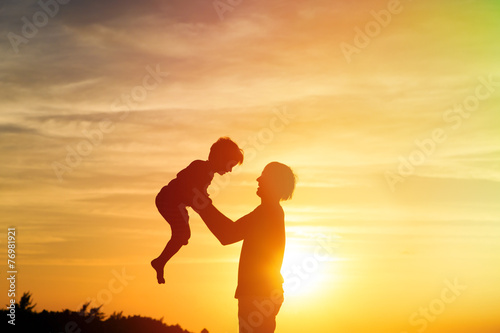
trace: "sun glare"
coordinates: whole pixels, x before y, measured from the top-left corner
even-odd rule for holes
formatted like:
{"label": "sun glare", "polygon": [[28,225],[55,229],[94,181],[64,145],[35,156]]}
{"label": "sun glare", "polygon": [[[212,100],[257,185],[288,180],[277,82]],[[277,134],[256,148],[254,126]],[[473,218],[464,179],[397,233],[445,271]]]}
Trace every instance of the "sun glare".
{"label": "sun glare", "polygon": [[289,238],[287,241],[282,269],[282,274],[284,278],[284,289],[287,296],[302,296],[311,295],[318,292],[326,281],[330,283],[334,282],[332,274],[328,274],[328,280],[326,277],[330,265],[334,264],[334,248],[328,238],[318,237],[313,238]]}

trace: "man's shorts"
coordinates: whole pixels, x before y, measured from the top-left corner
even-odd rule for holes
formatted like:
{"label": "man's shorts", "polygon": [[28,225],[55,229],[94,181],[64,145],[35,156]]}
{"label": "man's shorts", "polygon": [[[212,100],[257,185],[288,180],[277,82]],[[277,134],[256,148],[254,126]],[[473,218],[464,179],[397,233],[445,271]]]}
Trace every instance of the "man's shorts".
{"label": "man's shorts", "polygon": [[256,297],[247,297],[238,299],[238,309],[239,329],[239,333],[271,333],[275,331],[276,325],[276,317],[280,309],[283,302],[283,298],[282,296],[278,298]]}

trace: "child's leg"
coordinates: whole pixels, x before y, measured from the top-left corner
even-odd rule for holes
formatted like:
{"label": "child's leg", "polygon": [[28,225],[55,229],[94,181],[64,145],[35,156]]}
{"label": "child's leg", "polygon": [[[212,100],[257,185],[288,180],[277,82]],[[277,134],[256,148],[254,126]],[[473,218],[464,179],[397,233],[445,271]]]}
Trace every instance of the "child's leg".
{"label": "child's leg", "polygon": [[187,210],[183,207],[179,207],[179,214],[164,214],[160,211],[171,227],[172,233],[171,238],[166,245],[159,257],[151,261],[151,265],[155,270],[157,274],[157,279],[159,284],[165,283],[164,274],[164,266],[180,249],[183,245],[187,245],[190,237],[190,230],[188,222],[188,217]]}
{"label": "child's leg", "polygon": [[160,256],[153,260],[151,262],[152,267],[156,270],[158,283],[163,284],[165,283],[164,276],[164,267],[167,262],[178,252],[183,245],[186,245],[186,243],[182,243],[172,237],[168,242],[164,249],[160,255]]}

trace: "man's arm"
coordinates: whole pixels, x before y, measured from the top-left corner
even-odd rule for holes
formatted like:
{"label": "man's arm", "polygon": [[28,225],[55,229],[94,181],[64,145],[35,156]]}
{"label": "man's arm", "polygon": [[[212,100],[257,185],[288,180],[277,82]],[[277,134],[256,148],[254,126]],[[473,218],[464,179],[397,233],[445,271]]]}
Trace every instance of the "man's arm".
{"label": "man's arm", "polygon": [[209,229],[220,242],[222,245],[226,245],[234,243],[242,240],[244,236],[244,223],[242,223],[245,217],[242,218],[235,222],[228,218],[210,203],[202,209],[196,211],[200,216],[203,220]]}

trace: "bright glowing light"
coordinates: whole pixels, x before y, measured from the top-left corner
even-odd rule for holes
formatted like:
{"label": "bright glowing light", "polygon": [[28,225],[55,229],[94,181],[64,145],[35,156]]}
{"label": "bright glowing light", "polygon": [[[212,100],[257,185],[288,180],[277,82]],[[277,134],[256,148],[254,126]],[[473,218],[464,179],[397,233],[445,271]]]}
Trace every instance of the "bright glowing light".
{"label": "bright glowing light", "polygon": [[[287,244],[282,268],[282,272],[284,279],[284,288],[287,296],[304,296],[316,293],[323,288],[320,287],[327,281],[326,276],[327,268],[334,263],[334,247],[328,238],[319,236],[317,237],[305,239],[301,238],[289,238]],[[332,283],[332,277],[330,276],[327,282]]]}

